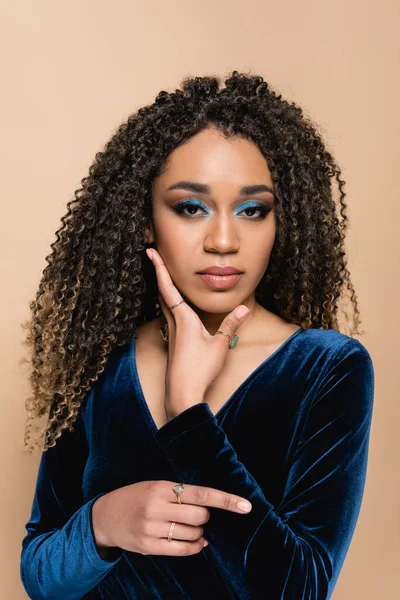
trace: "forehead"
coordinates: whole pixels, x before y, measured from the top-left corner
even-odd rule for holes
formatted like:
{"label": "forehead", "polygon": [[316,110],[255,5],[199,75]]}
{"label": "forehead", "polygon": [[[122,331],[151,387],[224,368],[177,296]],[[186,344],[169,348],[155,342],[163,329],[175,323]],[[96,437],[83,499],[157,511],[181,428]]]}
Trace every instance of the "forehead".
{"label": "forehead", "polygon": [[225,138],[222,133],[214,129],[207,129],[200,132],[170,153],[165,163],[163,173],[153,183],[153,192],[162,191],[179,180],[183,179],[207,184],[211,187],[221,185],[230,186],[234,188],[255,183],[259,184],[263,183],[272,185],[272,180],[267,161],[255,143],[251,140],[239,137]]}

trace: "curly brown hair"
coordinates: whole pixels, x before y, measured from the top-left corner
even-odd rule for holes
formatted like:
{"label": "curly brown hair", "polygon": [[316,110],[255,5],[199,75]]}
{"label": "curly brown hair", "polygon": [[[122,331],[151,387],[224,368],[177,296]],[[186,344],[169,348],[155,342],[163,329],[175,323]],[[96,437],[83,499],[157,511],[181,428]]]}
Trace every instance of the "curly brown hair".
{"label": "curly brown hair", "polygon": [[[212,126],[228,137],[243,136],[255,142],[267,161],[274,185],[276,202],[276,236],[268,267],[255,292],[256,301],[268,310],[301,327],[338,330],[338,300],[348,292],[353,309],[353,329],[349,334],[358,334],[359,316],[356,296],[346,264],[344,239],[347,220],[344,187],[340,169],[326,147],[316,126],[295,103],[286,101],[259,76],[232,71],[221,89],[219,76],[185,77],[174,93],[160,91],[153,104],[141,108],[121,124],[94,161],[61,220],[63,224],[57,232],[35,299],[29,303],[33,315],[21,326],[29,330],[25,344],[31,347],[31,366],[30,381],[33,393],[25,402],[28,415],[24,440],[26,448],[35,417],[41,417],[51,408],[39,442],[29,447],[29,452],[39,446],[44,451],[53,446],[66,428],[72,431],[82,403],[93,383],[104,370],[111,349],[129,342],[139,325],[161,314],[157,299],[157,282],[149,261],[145,261],[146,232],[152,213],[152,181],[163,172],[163,166],[170,152],[205,128]],[[334,199],[331,178],[337,181],[340,209]]]}

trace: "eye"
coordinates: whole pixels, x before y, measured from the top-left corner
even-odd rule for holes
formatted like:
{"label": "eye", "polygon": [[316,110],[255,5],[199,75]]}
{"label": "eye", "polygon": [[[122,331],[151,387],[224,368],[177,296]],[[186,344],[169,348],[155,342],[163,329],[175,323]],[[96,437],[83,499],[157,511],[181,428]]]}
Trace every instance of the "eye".
{"label": "eye", "polygon": [[[172,207],[174,211],[178,214],[188,218],[192,216],[196,216],[196,213],[199,208],[205,211],[209,214],[207,208],[205,204],[198,200],[184,200],[179,202]],[[187,209],[191,211],[189,214],[184,212]]]}
{"label": "eye", "polygon": [[[206,215],[211,214],[207,207],[202,201],[195,199],[185,199],[175,204],[172,208],[178,215],[181,215],[185,218],[200,217],[199,209],[205,211]],[[248,211],[252,214],[246,216],[251,220],[263,220],[272,209],[263,204],[258,202],[247,202],[237,214]],[[258,210],[258,214],[254,217],[253,216]]]}
{"label": "eye", "polygon": [[[268,207],[263,204],[259,203],[247,203],[238,214],[241,212],[249,211],[254,214],[254,211],[258,211],[259,213],[257,217],[253,218],[250,219],[253,220],[257,220],[265,218],[267,215],[271,210],[272,209]],[[250,217],[252,216],[250,215],[246,215]]]}

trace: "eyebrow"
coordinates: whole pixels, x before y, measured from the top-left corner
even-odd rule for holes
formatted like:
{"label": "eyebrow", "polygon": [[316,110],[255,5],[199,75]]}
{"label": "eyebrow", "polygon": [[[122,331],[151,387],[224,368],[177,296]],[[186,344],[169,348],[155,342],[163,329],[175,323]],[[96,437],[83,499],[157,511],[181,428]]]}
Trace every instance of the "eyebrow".
{"label": "eyebrow", "polygon": [[[187,181],[183,180],[176,183],[168,187],[166,191],[177,189],[182,189],[194,192],[195,193],[211,194],[211,189],[208,185],[194,182]],[[263,192],[268,192],[274,195],[274,191],[271,187],[264,184],[256,184],[242,187],[239,191],[239,195],[244,196],[255,194]]]}

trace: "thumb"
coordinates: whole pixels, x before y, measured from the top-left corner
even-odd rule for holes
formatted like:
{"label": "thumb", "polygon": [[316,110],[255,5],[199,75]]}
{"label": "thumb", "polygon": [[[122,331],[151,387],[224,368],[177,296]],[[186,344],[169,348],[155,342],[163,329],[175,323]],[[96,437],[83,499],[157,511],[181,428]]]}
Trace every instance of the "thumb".
{"label": "thumb", "polygon": [[[224,332],[229,335],[232,339],[238,329],[242,323],[248,315],[250,311],[245,305],[239,305],[225,317],[218,329],[220,331]],[[219,337],[218,335],[214,337]]]}
{"label": "thumb", "polygon": [[240,321],[243,321],[248,315],[250,311],[249,310],[245,305],[241,305],[235,309],[234,312],[234,316],[240,319]]}

